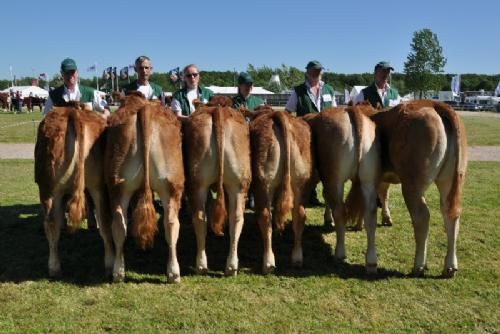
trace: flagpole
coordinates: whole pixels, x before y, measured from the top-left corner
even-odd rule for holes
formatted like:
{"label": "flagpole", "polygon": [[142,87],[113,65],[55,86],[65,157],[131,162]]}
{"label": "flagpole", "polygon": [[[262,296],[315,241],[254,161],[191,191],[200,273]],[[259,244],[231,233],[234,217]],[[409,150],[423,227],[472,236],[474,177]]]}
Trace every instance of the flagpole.
{"label": "flagpole", "polygon": [[97,65],[98,64],[94,63],[94,67],[96,79],[96,90],[100,91],[99,90],[99,85],[98,76]]}
{"label": "flagpole", "polygon": [[14,85],[13,76],[13,70],[12,65],[10,65],[10,69],[11,83],[11,87],[15,86]]}

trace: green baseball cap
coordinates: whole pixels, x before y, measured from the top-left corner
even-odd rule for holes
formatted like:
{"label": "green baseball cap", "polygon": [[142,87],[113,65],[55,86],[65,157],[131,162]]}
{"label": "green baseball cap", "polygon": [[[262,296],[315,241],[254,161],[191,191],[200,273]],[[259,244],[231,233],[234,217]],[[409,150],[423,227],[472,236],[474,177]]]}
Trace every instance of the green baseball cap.
{"label": "green baseball cap", "polygon": [[61,63],[61,72],[65,73],[66,72],[73,70],[77,70],[77,66],[75,61],[74,60],[70,58],[65,58]]}
{"label": "green baseball cap", "polygon": [[253,79],[250,75],[249,73],[245,72],[241,72],[238,77],[238,84],[247,84],[249,85],[253,84]]}
{"label": "green baseball cap", "polygon": [[393,71],[394,69],[395,68],[391,67],[390,62],[386,61],[379,61],[375,66],[375,72],[378,69],[388,69]]}
{"label": "green baseball cap", "polygon": [[309,62],[306,67],[306,70],[312,69],[317,70],[322,70],[323,68],[323,67],[320,62],[316,60],[313,60]]}

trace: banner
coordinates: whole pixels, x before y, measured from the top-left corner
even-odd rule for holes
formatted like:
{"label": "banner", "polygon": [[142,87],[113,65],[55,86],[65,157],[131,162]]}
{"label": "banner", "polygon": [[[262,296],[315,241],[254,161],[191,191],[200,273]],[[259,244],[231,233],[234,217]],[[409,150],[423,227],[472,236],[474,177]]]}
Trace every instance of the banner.
{"label": "banner", "polygon": [[39,80],[43,80],[46,81],[47,79],[47,74],[45,73],[40,73],[38,78]]}
{"label": "banner", "polygon": [[111,77],[112,67],[110,67],[106,68],[103,72],[103,80],[109,80]]}
{"label": "banner", "polygon": [[94,71],[96,70],[96,65],[95,64],[87,68],[87,72]]}
{"label": "banner", "polygon": [[455,75],[457,76],[453,76],[451,82],[451,90],[452,92],[455,96],[459,96],[460,94],[460,75]]}
{"label": "banner", "polygon": [[127,80],[129,76],[128,69],[129,71],[129,67],[127,66],[123,68],[120,71],[120,79],[123,80]]}
{"label": "banner", "polygon": [[173,84],[175,84],[181,81],[180,71],[179,67],[173,69],[168,72],[168,77],[169,81]]}

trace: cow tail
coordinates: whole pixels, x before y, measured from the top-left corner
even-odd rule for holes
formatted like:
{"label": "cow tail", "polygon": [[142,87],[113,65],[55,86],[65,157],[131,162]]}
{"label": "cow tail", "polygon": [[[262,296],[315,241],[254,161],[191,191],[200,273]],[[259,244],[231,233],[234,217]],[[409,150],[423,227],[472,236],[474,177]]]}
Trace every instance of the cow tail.
{"label": "cow tail", "polygon": [[85,185],[84,177],[85,173],[85,160],[86,156],[85,151],[85,129],[79,113],[84,112],[75,106],[68,115],[68,123],[72,123],[75,131],[75,135],[77,146],[77,159],[75,173],[73,180],[73,192],[68,203],[68,216],[70,224],[68,225],[71,231],[75,231],[80,225],[83,219],[86,215],[85,194],[84,195]]}
{"label": "cow tail", "polygon": [[[449,125],[448,127],[452,134],[455,140],[456,150],[456,156],[455,167],[451,189],[446,198],[447,210],[446,214],[450,220],[456,220],[461,215],[462,203],[462,198],[464,185],[467,166],[467,140],[464,126],[456,112],[450,107],[446,105],[436,103],[435,108],[442,119],[447,121]],[[446,130],[446,122],[443,122]]]}
{"label": "cow tail", "polygon": [[293,206],[293,194],[291,184],[291,146],[290,141],[291,141],[289,129],[289,123],[286,115],[282,112],[273,112],[273,118],[280,126],[282,130],[284,150],[284,160],[283,181],[279,190],[276,205],[274,222],[277,230],[279,231],[283,231],[287,220],[286,218]]}
{"label": "cow tail", "polygon": [[144,186],[139,191],[137,204],[133,212],[133,217],[132,234],[141,250],[152,247],[154,241],[154,237],[157,231],[156,214],[153,203],[153,193],[150,184],[150,156],[151,136],[152,132],[151,125],[151,111],[148,104],[140,109],[137,115],[142,131],[144,160],[143,164],[144,168]]}
{"label": "cow tail", "polygon": [[216,108],[213,113],[213,124],[217,147],[218,172],[217,181],[217,196],[213,213],[211,228],[214,233],[219,236],[222,236],[227,213],[225,205],[225,195],[223,186],[224,174],[224,109],[220,108]]}
{"label": "cow tail", "polygon": [[362,229],[363,218],[365,206],[363,193],[359,176],[359,167],[362,156],[362,147],[363,139],[362,134],[363,120],[363,116],[359,110],[355,107],[348,111],[350,119],[354,129],[354,135],[356,136],[357,166],[358,169],[351,183],[351,188],[347,196],[345,203],[345,207],[346,221],[348,225],[353,226],[358,230]]}

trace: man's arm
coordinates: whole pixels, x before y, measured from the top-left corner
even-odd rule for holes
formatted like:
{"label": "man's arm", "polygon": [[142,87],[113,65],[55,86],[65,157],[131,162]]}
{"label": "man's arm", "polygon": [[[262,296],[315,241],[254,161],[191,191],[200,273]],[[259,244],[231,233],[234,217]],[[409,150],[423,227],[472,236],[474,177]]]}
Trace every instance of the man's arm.
{"label": "man's arm", "polygon": [[171,104],[171,108],[174,113],[178,116],[181,117],[186,117],[182,115],[182,110],[180,102],[175,98],[173,98]]}
{"label": "man's arm", "polygon": [[43,116],[44,116],[52,109],[53,105],[53,103],[50,96],[49,96],[45,104],[43,112]]}
{"label": "man's arm", "polygon": [[289,97],[289,98],[285,107],[285,110],[290,113],[295,112],[297,107],[297,103],[298,101],[296,93],[294,89]]}

